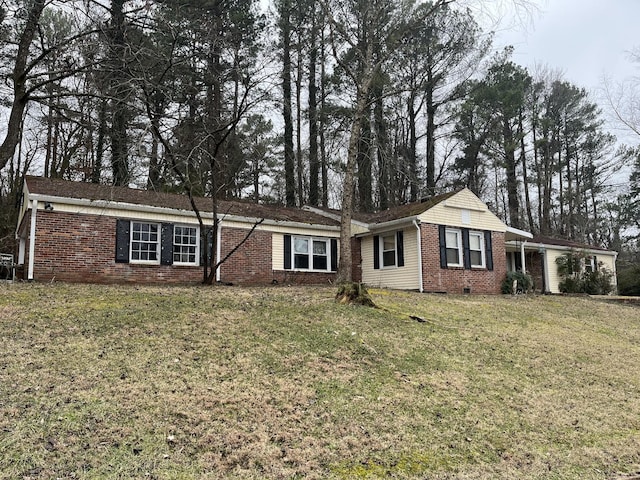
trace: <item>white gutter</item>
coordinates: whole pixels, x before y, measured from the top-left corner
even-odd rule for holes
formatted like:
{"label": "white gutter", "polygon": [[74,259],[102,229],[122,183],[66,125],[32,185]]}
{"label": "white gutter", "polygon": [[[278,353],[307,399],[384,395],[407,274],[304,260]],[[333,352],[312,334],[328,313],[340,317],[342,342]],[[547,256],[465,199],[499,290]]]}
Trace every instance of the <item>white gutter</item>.
{"label": "white gutter", "polygon": [[421,237],[421,232],[420,225],[417,219],[413,221],[417,229],[417,233],[418,255],[418,270],[419,290],[422,294],[424,290],[423,287],[423,281],[422,260]]}
{"label": "white gutter", "polygon": [[506,226],[506,233],[510,233],[516,236],[531,239],[533,238],[533,234],[529,232],[509,226]]}
{"label": "white gutter", "polygon": [[36,214],[38,206],[38,199],[32,199],[30,231],[29,254],[29,259],[27,280],[31,282],[34,278],[34,269],[35,251],[36,229]]}
{"label": "white gutter", "polygon": [[[540,249],[549,247],[554,250],[569,251],[583,251],[588,253],[592,253],[596,255],[599,253],[602,254],[614,255],[617,257],[618,253],[612,250],[608,250],[588,248],[585,246],[584,248],[580,247],[576,247],[556,245],[551,244],[537,243],[525,242],[528,250]],[[506,242],[505,241],[505,245],[514,247],[515,240],[511,240]]]}
{"label": "white gutter", "polygon": [[[93,200],[35,194],[31,194],[30,198],[38,201],[97,208],[108,208],[116,210],[127,210],[145,213],[166,214],[197,218],[196,214],[191,210],[187,210],[164,207],[160,207],[122,202],[113,202],[105,200]],[[267,225],[287,227],[307,228],[312,224],[314,229],[339,232],[340,226],[323,225],[289,221],[281,221],[270,219],[264,219],[253,217],[248,217],[230,214],[218,214],[218,215],[220,221],[248,223],[254,223],[263,220],[262,225]],[[204,220],[210,221],[210,219],[205,217],[212,212],[204,212],[201,215]]]}
{"label": "white gutter", "polygon": [[406,217],[385,222],[373,224],[370,224],[369,227],[370,233],[374,233],[374,232],[386,230],[390,228],[395,227],[399,225],[415,224],[415,222],[419,220],[417,216],[413,216],[411,217]]}

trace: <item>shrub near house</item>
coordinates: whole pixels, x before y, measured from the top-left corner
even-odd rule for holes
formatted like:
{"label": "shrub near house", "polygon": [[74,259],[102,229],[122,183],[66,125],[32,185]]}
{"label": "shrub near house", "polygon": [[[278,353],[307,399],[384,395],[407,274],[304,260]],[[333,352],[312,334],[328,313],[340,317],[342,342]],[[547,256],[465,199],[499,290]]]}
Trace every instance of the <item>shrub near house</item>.
{"label": "shrub near house", "polygon": [[614,275],[605,268],[602,263],[598,263],[597,258],[584,252],[570,252],[557,258],[558,273],[562,280],[559,285],[560,293],[584,293],[592,295],[607,295],[613,291],[612,279]]}

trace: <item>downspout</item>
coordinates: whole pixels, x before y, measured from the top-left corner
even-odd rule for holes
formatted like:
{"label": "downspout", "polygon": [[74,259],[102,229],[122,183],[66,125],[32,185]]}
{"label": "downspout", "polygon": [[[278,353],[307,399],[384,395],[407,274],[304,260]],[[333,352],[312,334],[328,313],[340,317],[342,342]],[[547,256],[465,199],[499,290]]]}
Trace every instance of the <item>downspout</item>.
{"label": "downspout", "polygon": [[216,265],[217,265],[216,272],[216,281],[219,282],[221,281],[221,266],[217,263],[220,261],[221,255],[221,226],[222,225],[218,224],[218,228],[216,234],[217,238],[216,253]]}
{"label": "downspout", "polygon": [[34,277],[34,263],[35,249],[36,227],[36,214],[38,206],[38,201],[34,199],[32,202],[32,210],[30,226],[29,258],[27,281],[33,281]]}
{"label": "downspout", "polygon": [[527,240],[523,241],[521,245],[521,249],[520,253],[521,255],[521,259],[522,273],[525,274],[527,273],[525,259],[526,259],[525,252],[525,247],[526,241]]}
{"label": "downspout", "polygon": [[421,237],[421,232],[420,225],[417,219],[413,222],[417,229],[417,237],[418,259],[418,272],[419,290],[421,294],[424,290],[423,287],[423,281],[422,260]]}

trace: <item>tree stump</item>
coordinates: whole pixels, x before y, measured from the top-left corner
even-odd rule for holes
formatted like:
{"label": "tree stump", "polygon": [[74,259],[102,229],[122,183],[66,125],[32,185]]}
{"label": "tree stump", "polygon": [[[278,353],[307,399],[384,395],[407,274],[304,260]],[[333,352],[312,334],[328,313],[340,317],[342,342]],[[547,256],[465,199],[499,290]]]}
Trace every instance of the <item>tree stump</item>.
{"label": "tree stump", "polygon": [[376,308],[377,307],[371,298],[367,290],[363,284],[358,282],[349,282],[345,283],[339,284],[337,293],[335,298],[337,303],[344,304],[349,304],[366,306]]}

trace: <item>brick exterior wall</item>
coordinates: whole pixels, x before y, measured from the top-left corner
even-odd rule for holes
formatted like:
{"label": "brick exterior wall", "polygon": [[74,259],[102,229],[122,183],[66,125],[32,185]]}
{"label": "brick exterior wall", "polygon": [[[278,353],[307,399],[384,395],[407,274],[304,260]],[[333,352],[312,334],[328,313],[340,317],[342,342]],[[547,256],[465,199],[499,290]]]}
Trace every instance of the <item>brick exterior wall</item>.
{"label": "brick exterior wall", "polygon": [[421,237],[423,281],[423,288],[425,292],[432,292],[462,294],[467,288],[471,294],[501,294],[501,284],[506,275],[506,259],[504,233],[492,232],[492,248],[494,269],[490,271],[485,269],[478,269],[466,270],[462,268],[452,268],[444,269],[440,267],[440,258],[438,225],[430,224],[421,224]]}
{"label": "brick exterior wall", "polygon": [[[91,283],[189,284],[202,283],[203,271],[202,266],[148,265],[115,262],[116,240],[116,217],[77,214],[54,211],[50,212],[39,210],[37,214],[34,272],[34,281],[57,281]],[[264,285],[273,283],[288,284],[326,284],[335,281],[335,273],[274,271],[272,267],[272,233],[256,230],[248,239],[221,267],[221,281],[237,284],[252,285]],[[221,252],[222,258],[236,245],[243,240],[248,230],[223,227],[221,234]],[[27,240],[24,266],[20,278],[27,280],[29,240]],[[24,218],[21,228],[29,234],[30,212]]]}
{"label": "brick exterior wall", "polygon": [[[535,291],[544,293],[544,285],[543,274],[542,257],[540,253],[536,252],[525,252],[525,256],[526,268],[527,272],[533,279],[534,284],[533,286]],[[548,292],[548,285],[546,289]]]}
{"label": "brick exterior wall", "polygon": [[[34,274],[34,280],[98,283],[131,283],[164,284],[196,283],[202,281],[202,268],[197,266],[149,265],[115,262],[116,230],[116,217],[53,212],[38,210],[36,220],[36,232]],[[25,258],[24,276],[27,275],[28,258]]]}

